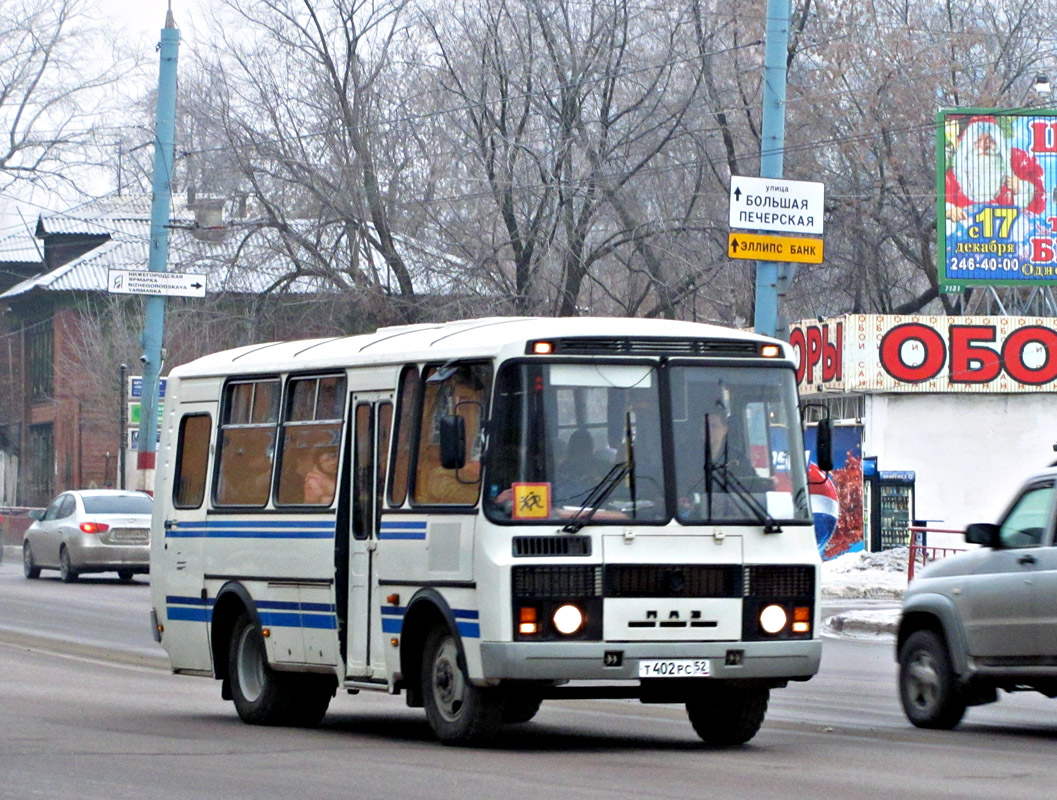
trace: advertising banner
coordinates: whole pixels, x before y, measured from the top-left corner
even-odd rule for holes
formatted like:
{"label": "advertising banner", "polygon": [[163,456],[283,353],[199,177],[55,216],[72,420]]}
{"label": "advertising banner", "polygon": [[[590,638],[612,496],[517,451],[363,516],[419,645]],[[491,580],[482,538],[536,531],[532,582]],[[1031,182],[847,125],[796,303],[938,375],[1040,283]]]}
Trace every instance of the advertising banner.
{"label": "advertising banner", "polygon": [[835,426],[832,430],[834,469],[827,475],[816,466],[816,426],[812,425],[805,430],[805,443],[809,452],[809,488],[816,533],[816,541],[820,555],[826,561],[849,552],[862,551],[864,547],[863,526],[863,487],[862,454],[863,429],[862,425],[848,426]]}
{"label": "advertising banner", "polygon": [[937,239],[939,282],[945,291],[956,291],[970,285],[1037,285],[1057,283],[1057,198],[1057,111],[1027,110],[962,109],[941,111],[937,116]]}
{"label": "advertising banner", "polygon": [[799,357],[798,384],[803,395],[829,391],[857,392],[980,393],[1015,393],[1057,390],[1057,318],[996,316],[848,315],[823,322],[812,320],[791,325],[790,344]]}

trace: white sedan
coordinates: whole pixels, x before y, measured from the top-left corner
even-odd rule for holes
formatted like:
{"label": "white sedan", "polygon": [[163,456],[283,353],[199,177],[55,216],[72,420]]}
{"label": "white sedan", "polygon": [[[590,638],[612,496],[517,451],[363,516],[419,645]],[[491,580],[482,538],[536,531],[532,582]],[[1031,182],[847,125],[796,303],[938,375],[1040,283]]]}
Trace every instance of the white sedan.
{"label": "white sedan", "polygon": [[122,580],[129,581],[136,574],[146,574],[149,570],[150,525],[153,501],[150,496],[142,492],[118,490],[77,490],[60,493],[45,510],[34,509],[29,515],[35,520],[26,531],[23,541],[23,563],[25,578],[32,579],[39,577],[42,568],[57,569],[63,582],[73,582],[81,573],[116,571]]}

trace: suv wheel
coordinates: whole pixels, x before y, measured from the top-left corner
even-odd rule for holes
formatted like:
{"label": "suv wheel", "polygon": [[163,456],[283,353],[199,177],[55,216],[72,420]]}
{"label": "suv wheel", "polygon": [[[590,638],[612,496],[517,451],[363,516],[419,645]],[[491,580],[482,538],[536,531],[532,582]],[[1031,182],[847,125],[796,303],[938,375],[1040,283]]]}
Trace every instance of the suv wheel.
{"label": "suv wheel", "polygon": [[966,703],[953,672],[946,644],[936,632],[929,630],[918,630],[906,640],[899,653],[899,685],[901,702],[907,718],[917,727],[935,729],[952,729],[959,723],[966,711]]}

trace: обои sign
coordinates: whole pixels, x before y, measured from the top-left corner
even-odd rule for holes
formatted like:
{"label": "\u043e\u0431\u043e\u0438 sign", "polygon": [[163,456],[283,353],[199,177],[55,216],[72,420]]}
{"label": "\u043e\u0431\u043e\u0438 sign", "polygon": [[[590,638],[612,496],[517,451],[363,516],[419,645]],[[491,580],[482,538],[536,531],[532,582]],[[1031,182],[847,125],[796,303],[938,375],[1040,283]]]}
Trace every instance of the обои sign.
{"label": "\u043e\u0431\u043e\u0438 sign", "polygon": [[1057,319],[1026,317],[957,317],[933,316],[848,315],[822,323],[802,322],[792,328],[789,342],[799,356],[798,381],[804,393],[831,390],[850,392],[1026,392],[1057,389]]}

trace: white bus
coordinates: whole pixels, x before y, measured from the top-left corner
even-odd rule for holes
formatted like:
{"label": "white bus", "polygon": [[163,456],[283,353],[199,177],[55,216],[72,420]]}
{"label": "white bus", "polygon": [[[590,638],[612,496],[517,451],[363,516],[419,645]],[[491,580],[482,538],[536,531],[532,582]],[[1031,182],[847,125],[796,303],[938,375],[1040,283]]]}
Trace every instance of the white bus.
{"label": "white bus", "polygon": [[646,703],[684,703],[695,731],[710,744],[744,743],[760,729],[771,689],[811,678],[820,666],[819,571],[791,349],[782,342],[713,326],[673,321],[589,318],[494,318],[381,329],[370,335],[255,345],[215,354],[174,369],[168,379],[158,463],[151,557],[152,623],[176,673],[212,676],[248,724],[318,724],[337,690],[403,693],[445,744],[486,741],[501,723],[527,722],[546,699],[635,697]]}

